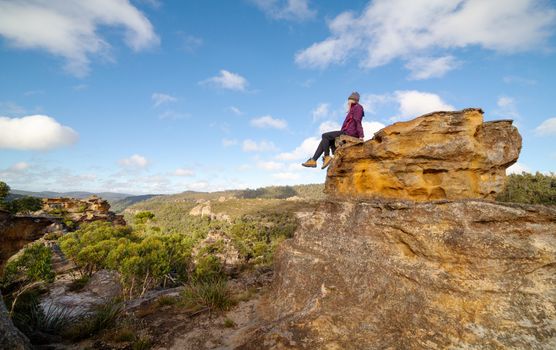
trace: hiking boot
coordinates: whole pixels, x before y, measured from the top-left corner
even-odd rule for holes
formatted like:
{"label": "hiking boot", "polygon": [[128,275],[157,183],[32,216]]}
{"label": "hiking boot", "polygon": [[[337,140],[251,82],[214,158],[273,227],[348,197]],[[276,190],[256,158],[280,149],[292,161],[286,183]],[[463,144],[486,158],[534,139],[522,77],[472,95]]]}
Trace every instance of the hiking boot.
{"label": "hiking boot", "polygon": [[324,156],[323,160],[323,164],[321,168],[321,169],[325,169],[329,165],[332,160],[332,157],[330,156]]}
{"label": "hiking boot", "polygon": [[317,162],[314,159],[310,158],[310,159],[303,163],[302,162],[302,166],[307,167],[315,168],[317,166]]}

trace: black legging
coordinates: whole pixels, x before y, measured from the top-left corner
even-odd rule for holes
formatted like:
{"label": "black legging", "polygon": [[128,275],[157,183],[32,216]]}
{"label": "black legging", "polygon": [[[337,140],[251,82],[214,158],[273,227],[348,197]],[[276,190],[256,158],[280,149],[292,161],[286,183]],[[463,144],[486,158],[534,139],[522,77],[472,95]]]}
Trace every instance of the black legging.
{"label": "black legging", "polygon": [[345,133],[342,131],[332,131],[322,134],[322,139],[312,159],[317,160],[324,153],[325,157],[330,155],[330,149],[334,155],[336,149],[335,142],[335,138],[340,136]]}

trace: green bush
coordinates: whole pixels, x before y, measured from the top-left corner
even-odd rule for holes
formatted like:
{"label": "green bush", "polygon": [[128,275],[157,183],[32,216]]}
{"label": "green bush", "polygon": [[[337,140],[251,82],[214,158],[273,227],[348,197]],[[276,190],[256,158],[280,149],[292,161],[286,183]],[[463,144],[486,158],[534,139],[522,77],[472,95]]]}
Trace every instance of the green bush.
{"label": "green bush", "polygon": [[227,286],[226,280],[222,278],[217,278],[210,280],[194,281],[187,285],[186,286],[183,292],[183,299],[186,306],[196,309],[200,309],[207,308],[211,310],[227,310],[234,304]]}
{"label": "green bush", "polygon": [[22,254],[8,262],[5,267],[2,282],[3,286],[5,287],[17,281],[22,281],[25,283],[30,283],[40,281],[52,282],[54,280],[55,274],[52,268],[51,259],[52,261],[52,251],[41,243],[34,243],[23,250]]}
{"label": "green bush", "polygon": [[271,265],[275,250],[279,243],[285,239],[292,237],[297,225],[297,220],[293,214],[289,213],[277,214],[279,213],[269,213],[263,214],[262,213],[252,216],[245,216],[234,223],[229,230],[229,234],[235,246],[246,261],[251,262],[256,265]]}
{"label": "green bush", "polygon": [[497,195],[497,201],[534,204],[548,204],[552,205],[556,204],[556,175],[552,173],[549,175],[545,175],[538,172],[535,175],[527,173],[509,175],[507,178],[505,190]]}
{"label": "green bush", "polygon": [[114,325],[121,314],[123,309],[123,304],[115,299],[111,301],[97,306],[92,312],[92,313],[77,321],[70,327],[66,328],[63,334],[65,337],[75,341],[90,337]]}
{"label": "green bush", "polygon": [[32,340],[34,339],[36,334],[43,333],[54,335],[60,335],[65,329],[76,321],[76,318],[73,314],[71,308],[62,308],[51,305],[44,309],[39,305],[37,294],[32,292],[21,297],[19,302],[13,313],[12,318],[14,325]]}
{"label": "green bush", "polygon": [[195,242],[188,236],[176,234],[153,234],[149,235],[137,234],[127,227],[116,226],[106,222],[94,222],[89,224],[85,224],[79,230],[67,234],[59,239],[60,246],[65,255],[74,261],[84,276],[90,276],[101,268],[119,271],[125,294],[130,297],[138,293],[143,294],[148,290],[159,286],[176,285],[187,280],[191,262],[191,253]]}
{"label": "green bush", "polygon": [[224,276],[223,267],[219,259],[216,256],[208,254],[210,255],[206,255],[198,257],[194,272],[195,274],[195,279],[198,281],[208,281],[225,277]]}
{"label": "green bush", "polygon": [[13,214],[28,214],[35,211],[42,209],[42,201],[40,198],[28,196],[25,197],[14,199],[11,201],[4,203],[4,208]]}

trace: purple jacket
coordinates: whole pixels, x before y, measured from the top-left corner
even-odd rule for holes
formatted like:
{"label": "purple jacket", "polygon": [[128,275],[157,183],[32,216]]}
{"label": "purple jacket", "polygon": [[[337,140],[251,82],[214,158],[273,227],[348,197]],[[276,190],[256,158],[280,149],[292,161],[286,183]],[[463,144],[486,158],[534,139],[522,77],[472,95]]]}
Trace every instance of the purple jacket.
{"label": "purple jacket", "polygon": [[362,119],[364,115],[364,111],[362,106],[358,103],[354,103],[347,114],[344,122],[340,131],[344,131],[348,135],[353,137],[362,138],[364,137],[364,134],[362,124]]}

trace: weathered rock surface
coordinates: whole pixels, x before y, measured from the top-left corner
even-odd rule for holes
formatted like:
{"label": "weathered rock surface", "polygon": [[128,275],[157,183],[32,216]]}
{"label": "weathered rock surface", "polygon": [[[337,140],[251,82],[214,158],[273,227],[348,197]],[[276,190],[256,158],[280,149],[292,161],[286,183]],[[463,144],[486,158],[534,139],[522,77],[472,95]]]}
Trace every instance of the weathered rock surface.
{"label": "weathered rock surface", "polygon": [[47,198],[43,199],[43,213],[49,213],[56,212],[63,213],[70,219],[78,223],[84,222],[101,221],[106,221],[111,222],[117,225],[127,225],[122,215],[117,215],[110,211],[110,204],[105,200],[94,195],[83,200],[72,198],[67,198],[63,197],[59,198]]}
{"label": "weathered rock surface", "polygon": [[45,311],[51,308],[61,310],[65,310],[72,315],[80,315],[89,313],[94,307],[110,301],[115,298],[121,296],[122,288],[119,279],[119,275],[113,271],[102,270],[95,273],[87,283],[82,290],[72,292],[69,287],[74,279],[69,276],[64,276],[64,278],[59,278],[49,286],[48,292],[41,297],[41,305]]}
{"label": "weathered rock surface", "polygon": [[265,324],[238,336],[244,342],[240,349],[556,349],[556,208],[530,205],[500,204],[475,200],[432,202],[376,201],[323,202],[313,215],[305,220],[292,239],[282,244],[275,259],[275,281],[258,312],[266,318]]}
{"label": "weathered rock surface", "polygon": [[15,254],[26,245],[38,239],[44,235],[44,230],[55,221],[45,217],[21,216],[15,216],[4,210],[0,210],[0,274],[3,269],[4,264],[11,256]]}
{"label": "weathered rock surface", "polygon": [[379,197],[418,200],[481,198],[493,199],[497,193],[503,190],[505,178],[505,169],[517,161],[521,147],[521,136],[509,120],[483,122],[483,112],[479,109],[466,109],[458,112],[436,112],[419,117],[410,121],[396,123],[385,128],[376,133],[373,139],[359,144],[349,143],[349,145],[338,149],[328,171],[325,188],[326,193],[340,196]]}
{"label": "weathered rock surface", "polygon": [[9,317],[8,312],[5,306],[1,293],[0,294],[0,350],[23,350],[32,349],[31,343],[29,341],[13,324]]}

